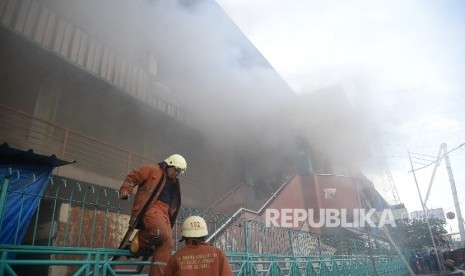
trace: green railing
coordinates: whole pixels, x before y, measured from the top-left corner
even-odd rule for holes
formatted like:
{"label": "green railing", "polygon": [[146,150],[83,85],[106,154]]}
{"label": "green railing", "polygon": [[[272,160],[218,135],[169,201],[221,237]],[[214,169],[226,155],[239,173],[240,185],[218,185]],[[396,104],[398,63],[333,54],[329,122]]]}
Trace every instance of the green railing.
{"label": "green railing", "polygon": [[[119,201],[117,190],[80,183],[67,179],[52,177],[48,179],[48,188],[40,198],[39,204],[23,240],[16,240],[11,244],[0,245],[0,275],[25,275],[21,271],[34,271],[36,275],[114,275],[125,274],[121,268],[150,263],[126,258],[130,253],[126,250],[116,250],[127,228],[132,201]],[[226,253],[236,275],[404,275],[407,271],[398,257],[388,244],[380,240],[370,239],[365,236],[349,236],[321,234],[284,228],[268,227],[262,222],[250,220],[246,213],[232,216],[183,207],[173,230],[176,250],[184,245],[179,243],[181,222],[187,217],[194,214],[203,216],[209,225],[212,242]],[[7,187],[11,179],[20,177],[19,173],[10,170],[7,177],[0,178],[0,221],[3,221],[2,210],[6,203],[9,193],[19,193],[23,199],[28,195],[23,191],[13,191]],[[22,176],[22,181],[33,181],[35,176]],[[112,261],[111,256],[123,256],[117,261]],[[18,205],[21,211],[23,203],[19,200]]]}
{"label": "green railing", "polygon": [[[126,250],[77,247],[59,247],[37,246],[14,246],[0,245],[1,258],[0,267],[0,275],[43,275],[50,272],[50,275],[116,275],[120,274],[129,275],[125,272],[135,271],[135,266],[142,265],[150,265],[148,261],[143,262],[128,258],[113,261],[111,257],[118,256],[129,257],[130,253]],[[15,258],[8,257],[8,254],[14,254]]]}
{"label": "green railing", "polygon": [[[151,261],[140,261],[129,258],[130,253],[126,250],[90,248],[28,246],[8,246],[2,245],[0,248],[1,252],[0,263],[0,275],[29,275],[33,270],[35,275],[45,275],[39,273],[46,269],[52,275],[146,275],[146,271],[140,274],[133,272],[136,266],[140,265],[149,266]],[[265,254],[226,253],[235,275],[381,275],[385,276],[392,275],[406,275],[406,271],[401,261],[397,258],[382,256],[376,256],[374,262],[376,266],[376,274],[370,258],[357,256],[333,256],[329,257],[313,256],[297,256],[293,257]],[[13,259],[7,257],[8,252],[16,254],[17,258]],[[112,260],[113,256],[129,257],[121,258],[116,261]]]}

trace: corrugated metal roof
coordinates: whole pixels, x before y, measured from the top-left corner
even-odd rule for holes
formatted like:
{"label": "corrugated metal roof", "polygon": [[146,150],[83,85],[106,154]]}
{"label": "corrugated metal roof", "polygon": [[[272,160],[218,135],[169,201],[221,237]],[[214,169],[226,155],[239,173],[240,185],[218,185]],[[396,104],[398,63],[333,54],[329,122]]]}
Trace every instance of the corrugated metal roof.
{"label": "corrugated metal roof", "polygon": [[71,162],[59,159],[54,155],[48,156],[35,153],[32,149],[26,150],[22,150],[10,147],[7,143],[3,143],[0,147],[0,164],[29,164],[45,166],[58,167],[70,164],[75,163],[75,161],[71,161]]}

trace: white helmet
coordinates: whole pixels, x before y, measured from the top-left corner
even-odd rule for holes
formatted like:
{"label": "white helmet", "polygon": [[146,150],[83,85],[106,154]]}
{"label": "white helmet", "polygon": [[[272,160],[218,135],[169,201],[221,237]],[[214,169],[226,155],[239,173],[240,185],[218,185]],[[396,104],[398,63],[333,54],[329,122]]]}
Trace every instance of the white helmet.
{"label": "white helmet", "polygon": [[182,234],[183,238],[195,238],[204,237],[208,235],[208,231],[206,222],[205,221],[202,217],[198,216],[190,216],[183,222],[182,229]]}
{"label": "white helmet", "polygon": [[182,171],[180,172],[184,172],[187,168],[187,163],[183,156],[182,156],[178,154],[173,154],[165,159],[164,162],[169,166],[173,166],[178,169]]}

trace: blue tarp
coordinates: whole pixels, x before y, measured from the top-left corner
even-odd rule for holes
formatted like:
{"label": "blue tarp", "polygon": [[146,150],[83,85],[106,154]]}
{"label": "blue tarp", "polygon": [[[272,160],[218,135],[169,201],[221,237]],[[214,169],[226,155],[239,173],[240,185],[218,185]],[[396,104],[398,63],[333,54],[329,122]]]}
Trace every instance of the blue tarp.
{"label": "blue tarp", "polygon": [[7,196],[5,201],[3,217],[1,222],[0,235],[0,244],[13,244],[18,245],[22,243],[22,240],[27,230],[32,217],[36,210],[42,196],[49,183],[49,178],[54,167],[46,166],[40,166],[17,165],[13,167],[4,164],[0,164],[0,175],[2,176],[0,185],[4,185],[5,177],[9,177],[9,183],[7,191]]}
{"label": "blue tarp", "polygon": [[10,147],[7,143],[0,144],[0,196],[5,190],[3,186],[8,182],[6,198],[0,197],[0,210],[3,210],[3,215],[0,211],[0,244],[13,244],[20,245],[27,230],[31,219],[37,209],[39,203],[48,185],[52,170],[57,167],[73,163],[58,159],[55,155],[48,156],[34,153],[32,149],[26,150],[22,150]]}

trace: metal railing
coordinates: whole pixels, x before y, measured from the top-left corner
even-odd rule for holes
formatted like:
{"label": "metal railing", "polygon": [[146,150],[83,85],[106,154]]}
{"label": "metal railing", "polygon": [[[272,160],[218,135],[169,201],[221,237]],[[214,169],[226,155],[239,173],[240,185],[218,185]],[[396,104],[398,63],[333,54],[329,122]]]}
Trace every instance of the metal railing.
{"label": "metal railing", "polygon": [[[23,150],[33,149],[37,154],[50,155],[56,154],[59,159],[77,162],[75,164],[55,169],[54,174],[65,177],[76,179],[80,181],[92,183],[101,183],[105,181],[106,186],[114,187],[120,184],[129,171],[143,165],[157,162],[157,161],[111,144],[43,120],[22,111],[0,104],[0,144],[6,142],[12,147]],[[209,182],[203,177],[195,174],[191,171],[187,171],[183,176],[184,182],[196,185]]]}
{"label": "metal railing", "polygon": [[[8,246],[0,245],[0,274],[15,276],[24,271],[26,276],[34,270],[34,275],[43,275],[38,273],[43,266],[54,275],[127,275],[129,268],[139,265],[150,265],[151,261],[142,261],[120,258],[117,262],[110,258],[116,256],[130,257],[129,252],[122,250],[87,248],[51,248],[38,246],[34,247],[28,246]],[[371,260],[363,257],[337,256],[332,257],[302,256],[291,258],[284,256],[257,254],[236,254],[227,252],[226,255],[235,275],[239,276],[278,275],[288,275],[292,276],[305,275],[370,275],[387,276],[406,275],[404,266],[400,260],[392,257],[379,256],[375,257],[376,274]],[[30,257],[24,259],[19,258],[15,259],[7,257],[7,252],[15,254],[19,256],[23,255],[36,256],[42,255],[54,257],[47,259],[43,257],[34,259]],[[127,270],[119,270],[123,265]],[[147,275],[145,272],[137,275]]]}
{"label": "metal railing", "polygon": [[[150,265],[149,261],[138,261],[129,258],[131,254],[126,250],[91,248],[79,247],[81,248],[64,247],[26,246],[16,246],[0,245],[0,275],[9,275],[13,276],[22,275],[111,275],[119,275],[124,274],[118,271],[118,267],[133,268],[139,265]],[[112,260],[114,256],[128,257],[124,259]],[[10,254],[14,254],[16,258],[7,257]]]}
{"label": "metal railing", "polygon": [[148,162],[152,163],[155,161],[110,144],[40,119],[21,111],[14,109],[0,103],[0,139],[13,147],[24,150],[34,149],[36,153],[47,155],[58,154],[60,159],[77,161],[76,166],[92,170],[104,175],[111,177],[121,178],[125,176],[130,169],[137,167]]}
{"label": "metal railing", "polygon": [[[96,271],[94,275],[118,275],[114,270],[116,264],[110,260],[111,255],[128,256],[128,251],[116,249],[128,226],[129,212],[132,202],[119,200],[117,190],[89,185],[85,185],[56,177],[50,177],[47,183],[48,187],[43,195],[37,195],[40,200],[25,237],[22,241],[16,240],[11,244],[0,245],[0,274],[15,275],[16,270],[47,266],[53,267],[53,272],[62,275],[86,275],[91,271]],[[173,232],[176,250],[184,246],[178,242],[181,236],[180,229],[182,221],[190,215],[200,215],[205,218],[209,226],[210,233],[216,233],[218,229],[224,229],[216,238],[214,244],[226,252],[236,275],[326,275],[334,273],[360,275],[373,275],[375,265],[377,275],[401,275],[406,271],[399,259],[387,245],[374,240],[356,239],[344,236],[326,235],[286,228],[266,227],[263,223],[242,217],[230,223],[230,216],[191,208],[183,207],[179,214]],[[20,194],[22,198],[29,196],[23,191],[14,191],[6,188],[5,183],[7,179],[3,177],[1,184],[0,197],[0,206],[5,206],[10,193]],[[372,242],[373,256],[367,256],[368,242]],[[20,174],[9,171],[9,180],[14,180]],[[138,264],[123,260],[119,265]],[[22,199],[15,204],[22,210]],[[17,258],[12,258],[10,254],[17,254]],[[32,182],[35,176],[29,176]],[[0,222],[4,218],[0,213]],[[227,229],[222,228],[227,223]]]}

